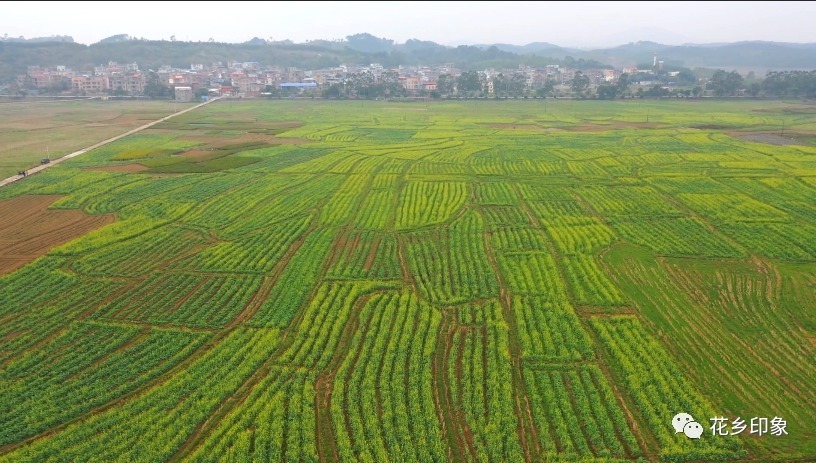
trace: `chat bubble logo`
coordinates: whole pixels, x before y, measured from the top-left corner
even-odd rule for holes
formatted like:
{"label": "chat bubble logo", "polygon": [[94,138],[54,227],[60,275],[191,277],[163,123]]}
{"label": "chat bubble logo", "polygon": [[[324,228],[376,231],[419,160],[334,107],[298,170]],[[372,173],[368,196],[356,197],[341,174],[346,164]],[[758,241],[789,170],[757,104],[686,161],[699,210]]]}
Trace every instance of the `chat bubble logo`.
{"label": "chat bubble logo", "polygon": [[688,422],[694,422],[694,418],[690,414],[686,413],[679,413],[673,417],[672,421],[672,425],[675,430],[675,433],[679,433],[684,432],[684,428]]}
{"label": "chat bubble logo", "polygon": [[684,426],[683,431],[686,436],[692,439],[699,439],[703,432],[703,428],[700,424],[695,421],[690,421]]}

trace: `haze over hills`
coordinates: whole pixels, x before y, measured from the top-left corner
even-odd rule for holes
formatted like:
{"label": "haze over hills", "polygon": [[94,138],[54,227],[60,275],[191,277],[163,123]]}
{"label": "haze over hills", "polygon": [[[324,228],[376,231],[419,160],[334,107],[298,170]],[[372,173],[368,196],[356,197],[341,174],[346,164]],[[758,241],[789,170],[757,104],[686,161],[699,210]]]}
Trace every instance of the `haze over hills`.
{"label": "haze over hills", "polygon": [[77,44],[69,36],[56,36],[30,39],[5,37],[0,42],[0,79],[5,80],[25,71],[27,66],[36,65],[48,66],[65,65],[75,68],[88,67],[109,61],[134,62],[145,68],[155,68],[163,64],[185,67],[191,62],[250,61],[305,68],[333,67],[342,64],[365,64],[377,62],[387,66],[452,63],[463,69],[525,65],[562,64],[565,60],[574,67],[631,66],[651,64],[654,54],[667,65],[690,68],[718,68],[763,74],[769,70],[816,69],[816,44],[755,41],[715,44],[666,45],[648,41],[638,41],[610,47],[587,50],[564,47],[552,43],[538,42],[521,45],[502,43],[450,46],[414,38],[403,43],[361,32],[339,40],[316,40],[300,43],[289,41],[273,41],[256,37],[243,43],[196,42],[139,39],[123,34],[112,36],[91,45]]}

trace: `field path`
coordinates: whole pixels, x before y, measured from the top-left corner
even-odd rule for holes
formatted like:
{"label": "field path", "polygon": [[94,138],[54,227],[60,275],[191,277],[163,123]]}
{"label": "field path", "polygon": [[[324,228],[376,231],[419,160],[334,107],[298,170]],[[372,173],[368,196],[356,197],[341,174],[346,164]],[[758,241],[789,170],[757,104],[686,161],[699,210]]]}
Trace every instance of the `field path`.
{"label": "field path", "polygon": [[[218,100],[222,97],[217,97],[200,104],[194,106],[169,115],[157,120],[141,126],[124,133],[105,140],[85,148],[78,150],[59,158],[53,160],[49,163],[40,165],[27,170],[28,175],[34,174],[63,161],[80,155],[97,148],[116,141],[151,127],[155,125],[166,121],[171,118],[194,110]],[[26,177],[16,175],[0,181],[0,188]]]}

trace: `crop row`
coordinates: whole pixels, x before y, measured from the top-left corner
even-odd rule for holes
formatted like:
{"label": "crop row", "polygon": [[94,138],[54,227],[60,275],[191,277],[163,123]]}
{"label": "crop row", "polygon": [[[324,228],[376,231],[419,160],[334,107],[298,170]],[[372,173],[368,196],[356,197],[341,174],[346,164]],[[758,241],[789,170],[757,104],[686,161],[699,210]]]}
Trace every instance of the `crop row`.
{"label": "crop row", "polygon": [[0,319],[14,313],[19,314],[26,311],[43,302],[50,301],[63,294],[69,289],[79,284],[79,280],[76,276],[61,270],[67,263],[67,258],[52,256],[47,256],[19,269],[11,274],[0,276],[0,298],[3,302],[0,306]]}
{"label": "crop row", "polygon": [[351,232],[341,240],[342,247],[336,250],[335,261],[326,275],[331,278],[346,279],[376,279],[381,280],[398,279],[402,276],[398,258],[397,239],[392,235],[375,233],[367,230]]}
{"label": "crop row", "polygon": [[291,217],[295,217],[316,209],[322,205],[323,201],[331,197],[343,182],[345,176],[335,175],[327,175],[318,178],[314,176],[305,181],[301,181],[297,175],[292,181],[282,181],[273,177],[268,179],[268,183],[275,185],[274,192],[272,187],[266,187],[267,182],[261,181],[267,192],[271,194],[236,218],[224,231],[225,238],[239,237],[250,232],[266,228],[275,223]]}
{"label": "crop row", "polygon": [[166,324],[193,327],[220,327],[228,322],[245,307],[260,285],[260,277],[193,274],[155,273],[99,310],[94,316],[99,318],[123,320],[162,325]]}
{"label": "crop row", "polygon": [[279,223],[272,227],[248,234],[234,240],[221,242],[203,249],[190,258],[183,261],[174,267],[193,270],[233,272],[238,273],[268,273],[277,265],[280,259],[297,239],[301,238],[308,228],[312,220],[312,216],[303,216]]}
{"label": "crop row", "polygon": [[475,184],[474,190],[475,192],[475,203],[483,205],[514,205],[518,203],[516,196],[510,185],[505,182],[480,182]]}
{"label": "crop row", "polygon": [[407,255],[411,270],[422,295],[434,303],[449,304],[494,296],[498,294],[498,285],[494,273],[488,263],[483,234],[483,221],[476,212],[468,212],[445,230],[424,231],[412,234],[407,241]]}
{"label": "crop row", "polygon": [[222,419],[202,440],[192,453],[181,461],[201,463],[209,462],[214,463],[226,461],[235,463],[272,461],[277,462],[318,462],[318,455],[315,441],[314,384],[314,373],[304,368],[273,367],[257,384],[242,402]]}
{"label": "crop row", "polygon": [[[363,194],[367,186],[370,182],[370,175],[349,175],[345,181],[329,199],[321,211],[321,222],[330,225],[342,225],[348,222],[352,216],[358,210],[363,199]],[[297,210],[297,205],[295,205],[295,210]]]}
{"label": "crop row", "polygon": [[465,203],[467,194],[466,184],[459,182],[436,182],[414,181],[406,184],[401,191],[400,204],[397,214],[396,227],[400,230],[441,223],[449,220],[458,209]]}
{"label": "crop row", "polygon": [[495,461],[523,461],[523,455],[518,436],[515,432],[518,422],[513,406],[513,396],[509,348],[508,327],[502,316],[501,309],[497,301],[490,301],[479,307],[468,305],[467,310],[475,319],[465,320],[469,322],[479,322],[481,326],[460,328],[455,332],[447,367],[448,382],[455,409],[463,411],[465,423],[473,438],[473,460],[482,462]]}
{"label": "crop row", "polygon": [[487,223],[488,230],[495,230],[500,227],[515,227],[530,226],[530,218],[525,214],[523,209],[518,206],[483,206],[481,209]]}
{"label": "crop row", "polygon": [[335,231],[331,229],[318,228],[306,236],[302,244],[278,275],[275,285],[257,313],[248,321],[248,325],[285,328],[289,324],[301,308],[308,300],[312,291],[317,284],[319,276],[330,257]]}
{"label": "crop row", "polygon": [[528,226],[498,227],[492,232],[492,244],[497,252],[515,252],[544,251],[548,250],[546,237],[538,230]]}
{"label": "crop row", "polygon": [[668,461],[712,460],[742,456],[740,440],[734,439],[724,439],[705,433],[700,440],[688,439],[683,433],[675,434],[667,419],[683,412],[705,422],[711,417],[717,416],[711,406],[675,364],[673,360],[661,345],[649,335],[637,319],[630,316],[596,317],[590,320],[591,327],[596,331],[621,378],[621,384],[634,401],[660,446],[661,457]]}
{"label": "crop row", "polygon": [[287,350],[278,357],[277,362],[283,366],[295,366],[320,369],[324,368],[331,358],[338,343],[344,327],[352,312],[355,302],[364,294],[379,288],[388,288],[387,284],[380,285],[373,283],[351,282],[331,282],[321,284],[318,288],[315,295],[303,310],[303,315],[297,327],[292,343]]}
{"label": "crop row", "polygon": [[104,412],[86,417],[56,433],[35,441],[0,457],[0,462],[30,462],[87,461],[90,457],[96,461],[166,461],[179,447],[190,433],[265,360],[270,356],[280,336],[277,330],[238,329],[186,368],[150,390]]}
{"label": "crop row", "polygon": [[112,276],[136,276],[147,273],[162,263],[181,256],[198,246],[204,243],[204,237],[194,232],[186,232],[183,228],[175,226],[166,226],[130,239],[115,241],[110,245],[90,254],[86,254],[74,263],[74,268],[81,273],[89,275]]}
{"label": "crop row", "polygon": [[551,362],[577,361],[594,359],[595,355],[589,335],[581,326],[580,322],[573,309],[566,300],[555,300],[539,297],[513,297],[511,306],[517,325],[519,340],[523,356],[530,359]]}
{"label": "crop row", "polygon": [[509,288],[514,294],[535,295],[542,295],[554,300],[564,300],[566,292],[564,285],[552,256],[547,252],[531,252],[527,253],[504,253],[497,256],[499,267]]}
{"label": "crop row", "polygon": [[596,365],[578,367],[566,366],[556,366],[540,368],[525,368],[524,375],[532,403],[532,413],[539,435],[539,442],[544,450],[545,458],[561,459],[602,458],[606,461],[622,461],[626,458],[640,456],[642,452],[606,379]]}
{"label": "crop row", "polygon": [[659,217],[677,217],[685,214],[666,200],[650,186],[616,186],[614,187],[588,187],[580,190],[580,196],[588,202],[601,215],[608,218],[616,216]]}
{"label": "crop row", "polygon": [[380,189],[370,191],[363,199],[353,222],[357,228],[382,230],[387,228],[391,222],[391,218],[394,214],[394,202],[396,197],[396,193],[394,189]]}
{"label": "crop row", "polygon": [[[0,362],[22,354],[53,336],[65,327],[65,324],[84,312],[94,309],[104,300],[114,294],[123,287],[122,281],[99,279],[75,278],[71,281],[60,279],[54,281],[56,291],[41,292],[36,299],[14,307],[14,311],[4,316],[0,328],[0,338],[3,342],[0,346]],[[50,285],[47,278],[42,284]]]}
{"label": "crop row", "polygon": [[167,330],[149,330],[141,333],[135,328],[87,323],[75,323],[37,351],[30,351],[9,363],[0,376],[0,445],[18,441],[51,427],[65,422],[140,386],[160,375],[194,351],[206,339],[202,334]]}
{"label": "crop row", "polygon": [[[243,183],[194,208],[182,219],[187,223],[213,230],[229,228],[229,233],[223,233],[226,238],[233,238],[254,230],[268,226],[270,221],[268,215],[261,220],[256,218],[252,211],[257,208],[263,210],[271,199],[290,189],[307,181],[310,177],[298,175],[286,176],[275,174],[265,174],[245,178]],[[238,174],[229,174],[230,178]],[[252,223],[244,223],[252,219]]]}
{"label": "crop row", "polygon": [[341,461],[355,461],[372,462],[401,460],[408,461],[441,462],[447,461],[441,426],[434,405],[433,381],[431,364],[441,315],[409,294],[392,292],[372,296],[360,313],[360,327],[352,339],[350,349],[334,380],[331,404],[331,414],[336,436],[336,445]]}

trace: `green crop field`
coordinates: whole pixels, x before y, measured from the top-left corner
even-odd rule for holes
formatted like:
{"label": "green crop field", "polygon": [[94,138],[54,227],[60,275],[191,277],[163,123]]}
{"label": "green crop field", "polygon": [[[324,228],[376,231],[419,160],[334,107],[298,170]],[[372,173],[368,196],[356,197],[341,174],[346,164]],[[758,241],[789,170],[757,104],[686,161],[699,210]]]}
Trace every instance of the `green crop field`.
{"label": "green crop field", "polygon": [[[216,102],[75,158],[0,189],[0,225],[0,246],[15,250],[0,257],[0,337],[0,462],[117,461],[288,461],[440,462],[813,461],[816,451],[816,104],[798,101],[577,101],[553,100],[412,102],[259,100]],[[710,427],[717,416],[735,433],[737,420],[782,418],[785,426],[717,436]],[[78,237],[54,225],[67,212],[111,218]],[[698,440],[676,432],[671,423],[677,413],[690,413],[705,430]],[[40,222],[24,214],[33,204],[48,205]]]}

